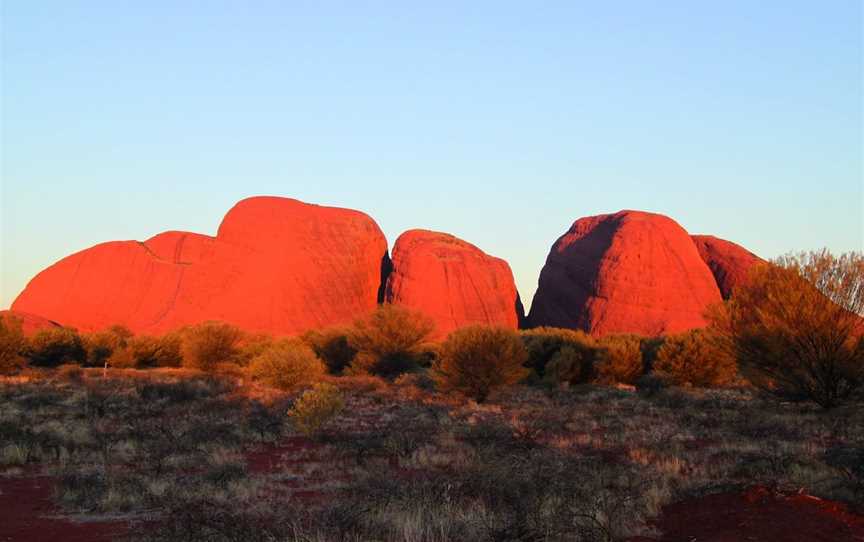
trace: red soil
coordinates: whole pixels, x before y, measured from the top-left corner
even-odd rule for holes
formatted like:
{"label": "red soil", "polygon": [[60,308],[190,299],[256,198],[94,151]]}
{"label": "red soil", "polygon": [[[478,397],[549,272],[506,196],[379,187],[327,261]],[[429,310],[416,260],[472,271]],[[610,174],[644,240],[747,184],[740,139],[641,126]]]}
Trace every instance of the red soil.
{"label": "red soil", "polygon": [[130,528],[127,521],[76,521],[62,516],[52,500],[53,486],[53,478],[40,476],[27,476],[16,478],[0,477],[0,542],[14,541],[19,542],[33,541],[46,542],[97,542],[113,540],[126,534]]}
{"label": "red soil", "polygon": [[864,542],[864,516],[852,514],[844,505],[804,495],[778,495],[763,487],[755,487],[743,493],[723,493],[710,495],[666,506],[654,525],[663,533],[659,541],[664,542],[847,542]]}

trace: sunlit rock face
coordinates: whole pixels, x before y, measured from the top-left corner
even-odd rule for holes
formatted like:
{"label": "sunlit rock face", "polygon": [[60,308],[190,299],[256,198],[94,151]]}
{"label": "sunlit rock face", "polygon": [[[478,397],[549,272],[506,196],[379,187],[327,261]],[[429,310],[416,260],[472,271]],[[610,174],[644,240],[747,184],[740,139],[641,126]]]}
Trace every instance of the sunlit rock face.
{"label": "sunlit rock face", "polygon": [[103,243],[68,256],[36,275],[11,306],[14,310],[32,313],[87,332],[118,323],[136,332],[159,332],[206,320],[223,320],[247,330],[283,335],[297,333],[310,328],[345,323],[375,308],[379,298],[382,264],[387,255],[387,241],[377,224],[366,214],[353,210],[313,205],[287,198],[257,197],[241,200],[225,215],[216,237],[177,231],[162,233],[146,241],[115,241]]}
{"label": "sunlit rock face", "polygon": [[474,245],[448,234],[424,230],[409,230],[399,236],[392,251],[392,270],[386,283],[385,301],[426,313],[436,324],[435,337],[443,337],[456,328],[474,324],[499,325],[516,329],[523,315],[522,308],[510,267],[505,261],[487,254]]}
{"label": "sunlit rock face", "polygon": [[751,268],[764,261],[760,258],[740,245],[710,235],[694,235],[692,238],[703,260],[709,267],[713,274],[724,299],[728,299],[736,287],[745,281]]}
{"label": "sunlit rock face", "polygon": [[7,322],[16,321],[24,335],[29,337],[43,330],[51,329],[61,327],[58,323],[52,321],[38,315],[14,310],[0,310],[0,320]]}
{"label": "sunlit rock face", "polygon": [[617,213],[582,218],[573,223],[570,229],[554,243],[542,270],[528,320],[531,326],[553,326],[581,329],[593,334],[632,333],[651,335],[672,333],[705,326],[703,313],[708,305],[721,300],[721,294],[714,277],[687,232],[673,220],[663,215],[636,211],[621,211]]}

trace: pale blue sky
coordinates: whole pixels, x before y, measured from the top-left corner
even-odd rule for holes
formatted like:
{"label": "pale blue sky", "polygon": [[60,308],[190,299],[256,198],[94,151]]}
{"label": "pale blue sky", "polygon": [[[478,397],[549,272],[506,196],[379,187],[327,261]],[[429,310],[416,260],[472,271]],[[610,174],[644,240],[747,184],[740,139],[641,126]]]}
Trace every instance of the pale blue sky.
{"label": "pale blue sky", "polygon": [[861,250],[864,243],[862,160],[862,18],[860,1],[374,2],[61,1],[9,0],[2,1],[2,214],[0,246],[0,308],[8,305],[37,271],[70,253],[110,239],[143,239],[168,228],[214,234],[224,212],[243,196],[271,194],[363,210],[376,218],[391,244],[404,229],[420,227],[451,232],[510,262],[527,306],[551,243],[578,217],[628,208],[667,213],[693,233],[712,233],[738,242],[767,258],[795,249]]}

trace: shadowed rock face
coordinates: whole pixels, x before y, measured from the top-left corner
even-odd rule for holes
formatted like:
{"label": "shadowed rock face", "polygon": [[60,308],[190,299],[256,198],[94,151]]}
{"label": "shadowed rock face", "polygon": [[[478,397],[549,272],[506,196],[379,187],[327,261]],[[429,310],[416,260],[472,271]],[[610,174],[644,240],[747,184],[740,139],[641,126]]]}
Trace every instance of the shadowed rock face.
{"label": "shadowed rock face", "polygon": [[737,244],[710,235],[694,235],[692,238],[700,255],[712,272],[724,299],[728,299],[736,286],[742,283],[747,278],[750,268],[764,260]]}
{"label": "shadowed rock face", "polygon": [[395,243],[392,255],[392,270],[386,282],[385,301],[421,311],[432,317],[436,324],[435,336],[440,338],[459,327],[474,324],[488,324],[517,328],[523,315],[522,309],[510,267],[504,260],[486,254],[475,246],[448,234],[423,230],[411,230],[402,234]]}
{"label": "shadowed rock face", "polygon": [[24,335],[29,337],[37,333],[42,330],[56,328],[61,326],[57,323],[37,315],[29,313],[11,310],[0,310],[0,320],[10,319],[9,318],[17,320],[21,324],[21,329]]}
{"label": "shadowed rock face", "polygon": [[617,213],[579,219],[553,246],[542,270],[529,317],[531,326],[554,326],[581,329],[596,335],[615,333],[637,333],[647,335],[673,333],[704,326],[703,312],[708,305],[721,300],[721,295],[713,276],[686,231],[670,218],[660,215],[635,211],[622,211]]}
{"label": "shadowed rock face", "polygon": [[386,239],[373,219],[358,211],[313,205],[286,198],[256,197],[241,201],[226,214],[215,238],[192,233],[172,231],[160,234],[144,242],[120,241],[104,243],[69,256],[38,274],[13,303],[13,309],[35,313],[87,332],[121,323],[136,332],[158,332],[206,320],[224,320],[251,331],[290,334],[317,327],[346,322],[376,307],[383,259],[387,252]]}

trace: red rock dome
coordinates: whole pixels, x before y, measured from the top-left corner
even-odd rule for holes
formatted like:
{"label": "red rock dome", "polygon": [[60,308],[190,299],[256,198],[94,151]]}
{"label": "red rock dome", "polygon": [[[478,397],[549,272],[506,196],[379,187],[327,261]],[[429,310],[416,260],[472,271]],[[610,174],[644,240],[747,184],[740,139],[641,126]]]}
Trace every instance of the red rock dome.
{"label": "red rock dome", "polygon": [[63,259],[35,276],[12,305],[13,309],[35,313],[87,332],[120,323],[135,331],[158,332],[206,320],[224,320],[251,331],[291,334],[311,328],[346,322],[374,308],[378,300],[382,262],[387,253],[386,241],[378,225],[368,216],[357,211],[313,205],[286,198],[256,197],[240,201],[226,214],[216,238],[185,232],[166,232],[143,242],[119,241],[100,244]]}
{"label": "red rock dome", "polygon": [[686,231],[673,220],[662,215],[636,211],[621,212],[578,219],[554,244],[543,267],[529,317],[531,326],[554,326],[581,329],[596,335],[615,333],[635,333],[649,335],[673,333],[704,326],[703,312],[708,305],[721,300],[720,292],[709,268],[703,261]]}
{"label": "red rock dome", "polygon": [[504,260],[488,255],[474,245],[448,234],[424,230],[408,230],[398,238],[392,251],[392,270],[386,282],[385,301],[423,312],[432,317],[436,324],[435,336],[441,338],[456,328],[473,324],[488,324],[517,328],[523,313],[510,267]]}
{"label": "red rock dome", "polygon": [[694,235],[692,238],[700,255],[712,272],[724,299],[728,299],[736,286],[746,280],[751,267],[764,261],[760,258],[743,247],[734,243],[710,235]]}
{"label": "red rock dome", "polygon": [[29,337],[44,329],[51,329],[61,327],[58,323],[34,314],[24,312],[9,310],[0,310],[0,320],[13,319],[20,323],[23,334]]}

